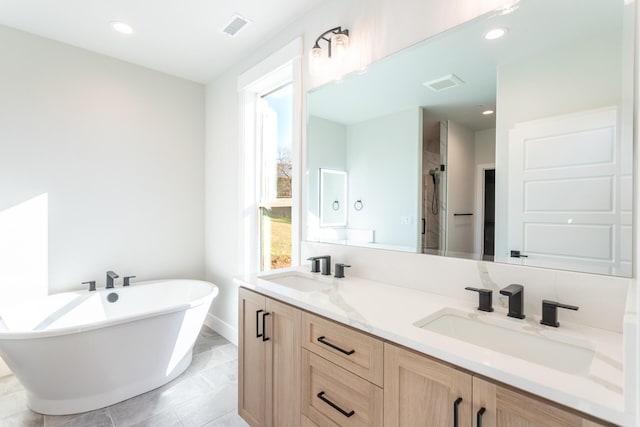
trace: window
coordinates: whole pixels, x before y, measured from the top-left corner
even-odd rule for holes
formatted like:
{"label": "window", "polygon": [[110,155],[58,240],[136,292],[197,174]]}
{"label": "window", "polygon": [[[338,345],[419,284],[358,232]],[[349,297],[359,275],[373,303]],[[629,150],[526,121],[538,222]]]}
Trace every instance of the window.
{"label": "window", "polygon": [[292,172],[293,168],[292,145],[292,86],[290,82],[262,96],[258,102],[258,120],[260,124],[258,139],[259,144],[256,169],[259,173],[259,191],[257,203],[258,208],[260,248],[259,262],[261,271],[292,266]]}
{"label": "window", "polygon": [[242,235],[239,246],[243,273],[270,270],[299,264],[300,173],[301,105],[301,68],[300,61],[302,49],[301,39],[297,39],[238,77],[241,106],[241,177],[242,189],[240,210]]}

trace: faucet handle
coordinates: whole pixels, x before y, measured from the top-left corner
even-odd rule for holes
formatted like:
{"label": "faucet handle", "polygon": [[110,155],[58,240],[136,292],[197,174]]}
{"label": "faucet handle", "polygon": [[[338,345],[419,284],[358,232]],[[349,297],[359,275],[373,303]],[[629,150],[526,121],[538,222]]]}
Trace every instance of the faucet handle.
{"label": "faucet handle", "polygon": [[562,308],[576,311],[580,308],[577,306],[569,305],[548,300],[542,300],[542,318],[540,322],[541,324],[554,327],[559,327],[560,324],[557,319],[557,308]]}
{"label": "faucet handle", "polygon": [[471,287],[465,287],[466,290],[477,292],[479,293],[479,305],[477,309],[481,311],[489,312],[493,312],[492,301],[492,290],[488,289],[484,289]]}
{"label": "faucet handle", "polygon": [[310,257],[306,259],[311,261],[311,272],[314,273],[320,272],[320,258],[316,257]]}
{"label": "faucet handle", "polygon": [[129,286],[130,284],[130,279],[135,278],[137,277],[135,276],[125,276],[123,279],[123,286]]}
{"label": "faucet handle", "polygon": [[344,278],[344,268],[349,268],[352,266],[341,263],[336,263],[335,266],[335,273],[334,277],[337,278]]}
{"label": "faucet handle", "polygon": [[85,282],[82,282],[82,284],[89,284],[89,291],[95,291],[96,289],[96,281],[89,281]]}

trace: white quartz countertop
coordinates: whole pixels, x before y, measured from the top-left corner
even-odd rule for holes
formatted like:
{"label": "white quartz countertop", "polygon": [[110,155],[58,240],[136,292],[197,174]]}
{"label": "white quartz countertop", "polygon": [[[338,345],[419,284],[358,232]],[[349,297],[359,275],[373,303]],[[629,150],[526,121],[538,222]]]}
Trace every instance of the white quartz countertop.
{"label": "white quartz countertop", "polygon": [[[465,301],[412,289],[390,285],[355,277],[337,278],[308,272],[308,266],[278,270],[260,275],[249,275],[236,278],[235,282],[246,288],[328,318],[495,380],[532,393],[577,410],[616,424],[627,426],[633,425],[633,417],[625,413],[623,394],[623,334],[562,322],[558,329],[539,325],[540,316],[529,316],[524,320],[508,318],[505,308],[494,305],[494,313],[479,312],[475,306]],[[415,323],[444,309],[450,309],[467,313],[470,318],[482,321],[516,322],[519,328],[559,341],[587,342],[596,354],[587,372],[568,373],[420,328]],[[320,291],[304,292],[263,279],[261,276],[277,277],[293,273],[331,285]]]}

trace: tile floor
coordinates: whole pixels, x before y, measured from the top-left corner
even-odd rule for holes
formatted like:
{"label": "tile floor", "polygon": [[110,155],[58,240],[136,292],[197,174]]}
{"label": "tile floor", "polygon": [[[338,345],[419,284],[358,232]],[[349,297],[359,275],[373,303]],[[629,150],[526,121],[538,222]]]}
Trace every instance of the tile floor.
{"label": "tile floor", "polygon": [[237,348],[215,332],[204,326],[195,345],[192,364],[184,373],[173,381],[157,389],[105,408],[86,413],[66,416],[48,416],[34,413],[26,407],[24,391],[19,382],[12,376],[0,378],[0,427],[122,427],[126,426],[173,427],[209,426],[232,427],[248,425],[236,414],[237,404]]}

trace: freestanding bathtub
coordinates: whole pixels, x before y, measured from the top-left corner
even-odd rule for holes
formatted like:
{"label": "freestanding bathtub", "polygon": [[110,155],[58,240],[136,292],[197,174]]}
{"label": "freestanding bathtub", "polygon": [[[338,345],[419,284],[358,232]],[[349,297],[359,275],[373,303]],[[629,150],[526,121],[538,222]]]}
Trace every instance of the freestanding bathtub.
{"label": "freestanding bathtub", "polygon": [[190,365],[193,346],[212,301],[219,289],[211,283],[192,280],[172,280],[136,283],[128,287],[56,294],[0,311],[0,355],[26,389],[28,406],[35,412],[52,415],[79,413],[107,406],[159,387],[181,374]]}

